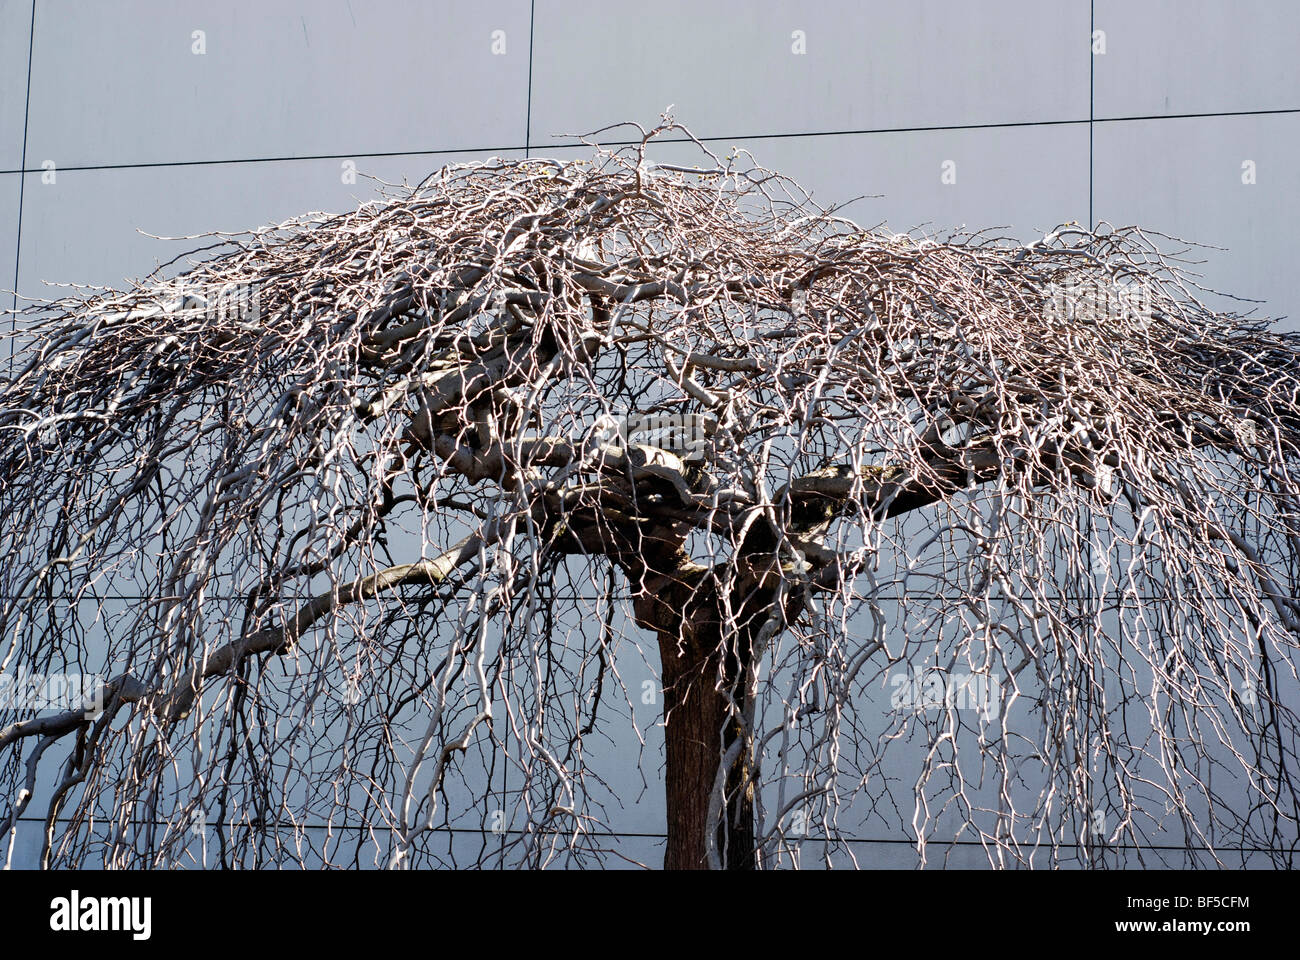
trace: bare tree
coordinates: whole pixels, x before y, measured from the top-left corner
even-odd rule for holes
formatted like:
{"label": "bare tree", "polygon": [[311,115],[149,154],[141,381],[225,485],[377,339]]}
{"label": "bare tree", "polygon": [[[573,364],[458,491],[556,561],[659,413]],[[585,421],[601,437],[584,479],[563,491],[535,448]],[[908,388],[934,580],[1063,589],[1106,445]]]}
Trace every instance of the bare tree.
{"label": "bare tree", "polygon": [[[91,703],[52,712],[10,695],[0,722],[8,833],[39,796],[46,865],[153,866],[184,862],[421,865],[445,862],[439,846],[499,768],[512,780],[507,826],[476,859],[527,865],[580,864],[606,843],[598,752],[603,729],[643,701],[630,676],[643,640],[663,682],[648,698],[663,719],[668,868],[857,862],[850,839],[864,826],[906,823],[924,860],[932,840],[978,840],[993,865],[1101,861],[1113,849],[1145,862],[1218,863],[1244,849],[1291,866],[1296,846],[1296,681],[1300,556],[1300,337],[1206,306],[1182,251],[1162,253],[1142,229],[1066,225],[1028,246],[990,233],[930,238],[861,229],[741,152],[722,158],[668,120],[622,151],[594,148],[590,160],[498,160],[453,166],[346,215],[302,218],[249,235],[221,235],[184,269],[162,268],[129,289],[85,291],[24,310],[0,404],[0,665],[7,676],[101,672],[110,679]],[[695,143],[700,166],[653,164],[645,154],[664,133]]]}

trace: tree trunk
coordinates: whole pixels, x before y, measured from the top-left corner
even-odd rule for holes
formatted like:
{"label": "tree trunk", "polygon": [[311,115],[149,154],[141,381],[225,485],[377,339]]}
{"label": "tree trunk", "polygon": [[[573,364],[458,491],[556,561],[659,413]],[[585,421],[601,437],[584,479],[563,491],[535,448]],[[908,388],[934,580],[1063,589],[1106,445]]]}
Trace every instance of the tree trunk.
{"label": "tree trunk", "polygon": [[[744,697],[743,655],[723,657],[718,644],[699,637],[683,642],[679,635],[659,634],[664,690],[666,765],[667,849],[664,869],[709,869],[708,839],[712,831],[720,864],[727,869],[746,870],[755,869],[753,783],[747,783],[750,765],[749,750],[743,745],[727,772],[725,822],[710,821],[710,806],[721,760],[742,733],[742,725],[730,714],[728,691],[735,690],[735,696]],[[706,639],[714,631],[704,630]]]}
{"label": "tree trunk", "polygon": [[[723,603],[717,593],[716,570],[695,565],[677,553],[667,559],[638,554],[647,564],[646,575],[634,569],[630,578],[640,585],[632,600],[638,624],[654,632],[658,640],[664,692],[667,837],[665,869],[709,869],[711,840],[717,865],[732,870],[757,869],[752,744],[739,739],[750,736],[741,717],[750,717],[754,696],[753,653],[760,627],[769,620],[778,585],[769,563],[746,561],[740,580],[728,583],[734,597],[743,597],[724,630]],[[733,745],[736,751],[725,772],[724,809],[709,816],[720,767]]]}

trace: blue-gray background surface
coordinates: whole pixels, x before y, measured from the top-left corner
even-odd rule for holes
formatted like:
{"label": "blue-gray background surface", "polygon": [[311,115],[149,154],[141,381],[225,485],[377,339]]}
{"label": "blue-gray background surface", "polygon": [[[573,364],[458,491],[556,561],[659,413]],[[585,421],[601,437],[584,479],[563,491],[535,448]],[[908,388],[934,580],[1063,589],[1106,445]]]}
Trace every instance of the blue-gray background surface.
{"label": "blue-gray background surface", "polygon": [[[1295,269],[1295,224],[1300,218],[1300,5],[1289,0],[838,0],[657,0],[653,2],[340,0],[0,0],[0,285],[24,296],[50,295],[46,283],[118,284],[195,245],[150,238],[249,228],[314,210],[341,211],[372,195],[368,180],[343,183],[344,163],[387,181],[418,180],[444,163],[496,155],[575,155],[573,135],[628,118],[650,126],[665,108],[720,150],[742,145],[764,165],[794,176],[825,205],[861,196],[845,213],[864,224],[937,230],[999,226],[1024,239],[1067,221],[1133,224],[1225,249],[1202,251],[1207,286],[1265,302],[1259,309],[1300,330],[1300,270]],[[657,782],[644,787],[631,743],[626,766],[612,762],[606,773],[626,777],[627,808],[615,819],[630,855],[654,863],[662,815]],[[863,838],[862,863],[911,865],[915,858],[901,825],[898,835]],[[949,864],[984,863],[978,846]],[[1256,183],[1243,183],[1243,165],[1253,166]],[[201,29],[207,52],[191,49]],[[940,179],[950,161],[956,183]],[[800,30],[806,53],[792,51]]]}

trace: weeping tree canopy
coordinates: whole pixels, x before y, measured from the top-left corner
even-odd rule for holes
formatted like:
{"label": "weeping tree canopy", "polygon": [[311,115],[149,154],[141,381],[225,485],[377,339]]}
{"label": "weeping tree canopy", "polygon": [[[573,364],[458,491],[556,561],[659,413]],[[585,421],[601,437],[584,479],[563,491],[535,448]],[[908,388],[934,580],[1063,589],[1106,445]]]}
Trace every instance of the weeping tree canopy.
{"label": "weeping tree canopy", "polygon": [[[663,794],[668,867],[865,864],[855,837],[910,834],[924,863],[955,840],[979,842],[992,865],[1292,863],[1297,842],[1297,642],[1300,637],[1300,337],[1207,307],[1185,264],[1138,228],[1064,226],[1028,245],[987,233],[931,238],[862,229],[739,152],[720,158],[668,119],[633,146],[576,160],[497,160],[453,166],[341,216],[309,216],[246,235],[220,235],[182,270],[163,268],[126,290],[87,290],[20,311],[0,405],[0,670],[10,681],[0,702],[0,823],[38,822],[46,866],[601,864],[621,807]],[[84,703],[35,702],[19,680],[80,674],[106,679]],[[695,144],[696,165],[651,162],[664,133]]]}

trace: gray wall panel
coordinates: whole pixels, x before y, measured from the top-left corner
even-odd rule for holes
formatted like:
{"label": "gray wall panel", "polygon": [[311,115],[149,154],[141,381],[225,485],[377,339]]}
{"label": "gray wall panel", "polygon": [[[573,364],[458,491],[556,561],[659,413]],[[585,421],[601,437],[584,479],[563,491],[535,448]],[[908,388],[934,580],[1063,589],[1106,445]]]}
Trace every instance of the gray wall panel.
{"label": "gray wall panel", "polygon": [[[38,9],[28,160],[54,159],[61,166],[390,152],[440,148],[463,149],[519,145],[524,135],[527,104],[528,2],[517,0],[481,7],[460,3],[384,2],[247,0],[215,5],[194,0],[163,5],[145,0],[111,3],[46,0]],[[192,33],[206,31],[206,54],[194,55]],[[492,53],[492,31],[505,31],[505,54]]]}
{"label": "gray wall panel", "polygon": [[[15,286],[14,268],[18,226],[20,175],[16,173],[0,174],[0,290],[12,290]],[[11,297],[0,297],[0,309],[8,309],[11,305]]]}
{"label": "gray wall panel", "polygon": [[[1099,124],[1096,132],[1095,185],[1096,215],[1117,225],[1136,223],[1184,239],[1227,249],[1194,251],[1190,256],[1207,261],[1196,269],[1204,275],[1203,284],[1231,295],[1268,301],[1259,308],[1264,316],[1289,316],[1288,329],[1300,329],[1300,279],[1294,267],[1293,227],[1300,214],[1300,170],[1294,160],[1300,145],[1300,114],[1220,117]],[[1245,312],[1253,306],[1215,298],[1211,305]],[[1256,183],[1243,184],[1243,162],[1254,162]],[[1177,249],[1173,242],[1161,241],[1162,246]]]}
{"label": "gray wall panel", "polygon": [[[846,1],[812,4],[783,0],[699,2],[671,0],[654,4],[579,4],[558,0],[540,0],[537,5],[532,118],[533,143],[545,145],[552,135],[581,133],[619,120],[651,121],[671,103],[678,118],[703,137],[979,123],[1000,123],[1088,117],[1087,3],[1047,4],[1018,0],[973,4],[952,0],[902,4]],[[806,54],[793,53],[796,30],[804,32]],[[998,69],[988,69],[990,55],[997,56]]]}
{"label": "gray wall panel", "polygon": [[22,139],[26,104],[29,43],[32,9],[31,0],[0,0],[0,170],[7,171],[21,169]]}
{"label": "gray wall panel", "polygon": [[1096,57],[1095,110],[1098,117],[1162,115],[1188,113],[1300,108],[1300,60],[1296,56],[1296,44],[1300,36],[1300,8],[1287,0],[1095,0],[1096,29],[1106,32],[1106,53]]}

